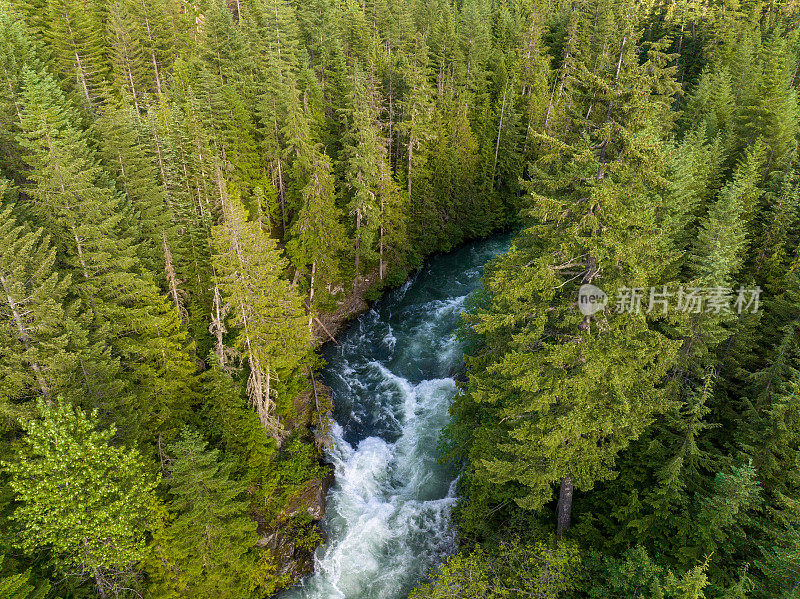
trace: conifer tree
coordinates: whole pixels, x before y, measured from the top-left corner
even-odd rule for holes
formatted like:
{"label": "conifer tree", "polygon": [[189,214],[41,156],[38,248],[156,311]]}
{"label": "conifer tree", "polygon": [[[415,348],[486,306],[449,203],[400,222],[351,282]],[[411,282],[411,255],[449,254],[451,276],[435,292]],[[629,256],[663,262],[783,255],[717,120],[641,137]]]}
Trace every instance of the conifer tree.
{"label": "conifer tree", "polygon": [[33,399],[38,397],[50,402],[61,393],[72,394],[74,372],[77,366],[76,344],[81,337],[74,330],[76,323],[67,319],[65,312],[65,296],[71,280],[54,271],[55,249],[51,248],[41,229],[35,232],[28,231],[13,218],[10,207],[0,212],[0,288],[3,299],[0,315],[2,319],[2,350],[0,354],[0,371],[2,375],[3,417],[6,425],[26,414],[30,415],[33,408]]}
{"label": "conifer tree", "polygon": [[49,584],[46,583],[38,588],[31,583],[31,573],[29,570],[23,573],[0,577],[0,596],[9,597],[13,597],[16,599],[45,599],[49,590]]}
{"label": "conifer tree", "polygon": [[[759,187],[759,167],[763,160],[763,146],[755,145],[708,210],[707,216],[699,223],[698,233],[689,254],[691,288],[720,290],[724,298],[730,299],[737,275],[744,260],[750,223],[756,211],[763,191]],[[716,346],[730,335],[730,330],[735,318],[732,308],[716,310],[706,305],[698,311],[690,310],[685,326],[687,333],[681,353],[684,357],[681,368],[690,370],[707,366],[713,358],[708,355]]]}
{"label": "conifer tree", "polygon": [[781,296],[772,299],[766,325],[776,329],[775,341],[766,353],[763,367],[750,374],[741,411],[742,423],[738,426],[736,435],[738,444],[752,460],[766,495],[789,495],[794,487],[794,467],[787,470],[786,465],[792,463],[795,452],[800,451],[800,423],[797,419],[798,386],[800,382],[800,272],[796,266],[786,274],[784,281],[785,291]]}
{"label": "conifer tree", "polygon": [[386,272],[387,252],[391,246],[401,246],[404,237],[403,210],[400,197],[388,164],[386,140],[382,137],[378,117],[381,107],[374,74],[366,76],[357,65],[353,71],[353,87],[352,108],[348,144],[345,150],[347,165],[345,178],[350,191],[349,214],[354,219],[355,257],[356,277],[360,276],[364,261],[373,261],[377,258],[379,266],[379,278],[383,280]]}
{"label": "conifer tree", "polygon": [[257,549],[256,522],[250,519],[245,484],[234,479],[234,463],[220,459],[219,451],[207,449],[206,443],[198,433],[187,430],[169,447],[172,457],[168,475],[169,507],[176,518],[155,534],[151,568],[155,579],[154,597],[261,597],[275,591],[274,566],[268,552]]}
{"label": "conifer tree", "polygon": [[142,264],[149,272],[158,273],[179,311],[181,309],[176,279],[167,272],[166,255],[170,250],[175,234],[173,226],[174,218],[168,196],[158,178],[155,159],[150,153],[147,141],[144,137],[137,111],[109,98],[103,108],[103,113],[96,123],[97,132],[101,140],[100,153],[107,171],[114,174],[118,186],[124,193],[136,216],[135,241],[138,250],[138,257]]}
{"label": "conifer tree", "polygon": [[249,365],[248,395],[263,425],[274,438],[279,439],[283,432],[275,406],[275,381],[279,376],[288,375],[299,365],[309,346],[309,332],[305,322],[300,298],[296,291],[281,277],[286,264],[275,243],[262,229],[260,223],[249,221],[237,193],[234,189],[224,198],[222,223],[214,227],[213,236],[214,254],[213,261],[226,304],[230,306],[238,329],[235,344]]}
{"label": "conifer tree", "polygon": [[[103,80],[107,78],[106,48],[104,18],[102,11],[102,4],[94,2],[83,2],[75,0],[47,0],[44,7],[45,17],[37,33],[49,46],[59,74],[69,81],[74,92],[87,105],[94,103],[99,97]],[[41,9],[34,3],[30,3],[29,11],[34,12]]]}
{"label": "conifer tree", "polygon": [[[558,534],[569,528],[573,488],[591,489],[597,481],[612,478],[615,455],[643,432],[655,414],[666,409],[670,395],[662,380],[675,357],[676,344],[652,326],[643,308],[626,303],[626,292],[657,283],[668,261],[668,239],[654,227],[660,188],[658,153],[664,148],[660,137],[669,108],[671,67],[664,67],[657,56],[640,70],[632,24],[627,19],[611,43],[604,44],[600,56],[585,56],[573,86],[594,86],[595,100],[571,110],[601,114],[574,137],[544,140],[555,149],[543,161],[552,171],[531,184],[538,224],[525,231],[499,268],[486,280],[493,306],[472,320],[475,331],[487,337],[487,350],[471,359],[470,398],[476,403],[494,406],[494,418],[476,436],[476,448],[494,437],[496,450],[488,456],[472,454],[476,479],[486,484],[502,484],[521,507],[539,509],[551,499],[551,484],[561,484],[556,510]],[[596,282],[620,298],[616,309],[581,316],[574,303],[578,285]],[[620,2],[618,16],[634,9]]]}
{"label": "conifer tree", "polygon": [[401,132],[407,136],[406,153],[406,177],[408,201],[413,206],[416,194],[414,193],[415,173],[419,179],[425,166],[425,160],[420,158],[421,145],[431,136],[430,125],[434,108],[432,100],[432,91],[428,83],[428,71],[427,67],[429,50],[424,40],[419,35],[415,40],[413,56],[409,60],[403,72],[409,91],[405,100],[403,107],[406,118],[399,126]]}
{"label": "conifer tree", "polygon": [[141,111],[140,103],[144,101],[144,96],[148,89],[148,74],[144,52],[135,28],[136,24],[132,14],[127,11],[128,7],[125,3],[118,1],[111,4],[108,10],[108,23],[110,56],[116,88],[123,91],[132,99],[136,112]]}
{"label": "conifer tree", "polygon": [[36,69],[41,68],[33,41],[24,26],[18,12],[12,12],[12,7],[3,3],[0,7],[0,72],[2,76],[2,86],[3,92],[0,96],[0,173],[5,173],[6,178],[12,179],[21,170],[20,157],[21,153],[16,139],[22,108],[22,91],[24,83],[24,71],[29,68]]}
{"label": "conifer tree", "polygon": [[222,0],[212,0],[204,13],[203,24],[197,50],[200,60],[189,64],[190,85],[197,88],[197,103],[194,109],[198,111],[201,123],[211,142],[206,150],[212,160],[217,177],[218,199],[223,193],[219,172],[239,186],[246,200],[254,187],[265,187],[262,162],[257,150],[252,110],[255,94],[253,79],[246,67],[247,51],[241,31],[234,23],[226,2]]}
{"label": "conifer tree", "polygon": [[306,169],[302,178],[307,181],[305,187],[301,190],[302,204],[292,230],[293,236],[287,244],[287,253],[297,269],[304,270],[309,268],[309,329],[312,325],[315,292],[337,282],[340,276],[339,262],[341,253],[345,251],[347,239],[339,219],[339,212],[335,203],[334,177],[329,157],[315,148],[310,150],[311,156],[298,157],[296,164],[299,170]]}
{"label": "conifer tree", "polygon": [[158,291],[150,276],[141,273],[136,254],[137,246],[130,237],[126,225],[123,199],[108,184],[108,180],[88,146],[85,135],[73,125],[74,114],[50,75],[38,76],[28,71],[20,142],[27,150],[26,161],[31,167],[25,189],[30,197],[25,207],[43,222],[71,270],[73,291],[82,301],[93,360],[82,367],[85,401],[103,409],[103,414],[131,415],[120,420],[120,429],[129,439],[154,441],[159,431],[177,432],[178,423],[191,408],[194,365],[191,360],[185,331],[181,330],[180,315]]}
{"label": "conifer tree", "polygon": [[[700,217],[706,213],[719,184],[724,158],[719,137],[709,144],[705,128],[701,126],[688,132],[669,160],[667,207],[667,215],[664,221],[676,250],[684,256],[694,239],[693,232]],[[683,269],[687,267],[685,258],[677,266]]]}
{"label": "conifer tree", "polygon": [[213,186],[210,180],[211,164],[207,156],[208,140],[196,120],[191,104],[193,97],[189,94],[187,110],[180,103],[184,98],[176,98],[174,102],[164,98],[157,104],[149,107],[146,126],[152,145],[165,195],[175,219],[174,232],[179,236],[170,247],[174,262],[178,291],[182,285],[188,297],[184,305],[189,315],[187,324],[198,343],[198,355],[206,355],[208,338],[208,316],[212,308],[212,278],[210,237],[213,220]]}

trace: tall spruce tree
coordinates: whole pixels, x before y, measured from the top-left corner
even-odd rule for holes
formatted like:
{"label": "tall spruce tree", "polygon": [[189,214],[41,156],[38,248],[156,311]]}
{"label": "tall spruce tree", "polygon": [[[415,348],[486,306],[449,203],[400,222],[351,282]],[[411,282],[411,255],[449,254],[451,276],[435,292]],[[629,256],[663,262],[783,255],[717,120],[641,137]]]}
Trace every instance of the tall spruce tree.
{"label": "tall spruce tree", "polygon": [[273,575],[275,567],[268,552],[257,548],[256,523],[250,518],[245,483],[233,479],[235,463],[220,458],[219,450],[209,450],[199,433],[187,430],[169,448],[172,457],[167,477],[169,508],[176,518],[155,533],[150,568],[155,579],[152,591],[154,597],[185,597],[222,598],[261,597],[275,591],[278,580]]}
{"label": "tall spruce tree", "polygon": [[214,228],[213,236],[214,252],[213,261],[226,304],[230,307],[238,330],[234,344],[246,360],[249,372],[247,387],[249,397],[263,425],[278,440],[285,434],[275,405],[276,383],[283,376],[291,376],[303,359],[309,347],[309,331],[306,325],[300,297],[282,276],[286,263],[275,243],[263,230],[259,222],[250,221],[235,189],[224,197],[222,222]]}
{"label": "tall spruce tree", "polygon": [[75,392],[74,380],[80,351],[81,332],[76,331],[77,322],[67,318],[66,295],[70,282],[69,276],[61,276],[54,271],[55,253],[41,229],[34,232],[27,230],[14,219],[10,208],[5,208],[0,214],[0,288],[3,300],[0,312],[2,336],[0,365],[4,426],[17,425],[21,417],[33,415],[36,397],[51,403],[59,394],[71,395]]}
{"label": "tall spruce tree", "polygon": [[105,418],[113,413],[119,422],[119,430],[130,440],[154,442],[159,433],[176,434],[179,423],[190,410],[194,395],[192,388],[194,368],[188,342],[177,311],[159,292],[150,275],[142,273],[136,256],[137,244],[131,239],[126,218],[127,201],[114,190],[89,147],[85,136],[74,124],[75,115],[51,76],[27,72],[20,142],[27,151],[25,160],[31,166],[25,191],[30,196],[24,207],[41,220],[52,237],[72,275],[72,292],[81,299],[93,354],[102,360],[83,364],[85,400],[91,407],[100,407]]}
{"label": "tall spruce tree", "polygon": [[[515,248],[491,272],[485,283],[492,302],[488,310],[480,311],[470,320],[475,331],[487,339],[486,349],[472,358],[468,401],[492,406],[493,416],[477,435],[472,455],[476,482],[511,486],[509,493],[521,507],[540,508],[550,500],[554,482],[561,485],[556,513],[558,534],[569,528],[573,488],[591,489],[597,481],[612,478],[615,455],[643,432],[657,413],[666,409],[671,395],[663,380],[675,357],[676,343],[657,330],[646,313],[648,306],[637,306],[635,292],[658,283],[669,258],[667,237],[656,227],[656,209],[660,201],[659,153],[663,150],[664,119],[668,119],[672,70],[653,55],[645,66],[639,65],[636,32],[626,15],[635,9],[627,3],[614,4],[621,26],[598,55],[587,49],[572,85],[592,91],[588,106],[572,104],[571,111],[598,115],[595,120],[583,120],[582,129],[561,139],[544,138],[553,150],[542,161],[550,170],[547,176],[535,177],[531,185],[537,222],[518,238]],[[579,285],[600,284],[618,302],[602,312],[580,314],[575,303]],[[490,455],[477,453],[491,438],[499,439]]]}

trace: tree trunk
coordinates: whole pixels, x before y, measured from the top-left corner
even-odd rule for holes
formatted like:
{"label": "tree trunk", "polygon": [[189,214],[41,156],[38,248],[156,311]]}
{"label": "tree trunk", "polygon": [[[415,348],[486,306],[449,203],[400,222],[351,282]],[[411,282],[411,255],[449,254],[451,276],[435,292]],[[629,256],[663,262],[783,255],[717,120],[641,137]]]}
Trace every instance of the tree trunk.
{"label": "tree trunk", "polygon": [[86,262],[83,254],[83,250],[82,243],[74,226],[73,225],[72,229],[80,264],[81,264],[82,270],[85,280],[89,280],[89,274]]}
{"label": "tree trunk", "polygon": [[[596,178],[598,181],[602,179],[604,175],[604,167],[606,160],[606,150],[609,140],[608,135],[601,144],[598,171]],[[618,81],[626,39],[625,35],[622,40],[615,76],[615,88]],[[611,121],[611,112],[613,104],[613,96],[609,101],[607,107],[607,112],[605,122],[608,123]]]}
{"label": "tree trunk", "polygon": [[408,156],[407,178],[408,196],[409,205],[411,204],[412,186],[412,161],[414,140],[415,114],[412,108],[411,122],[411,126],[409,129]]}
{"label": "tree trunk", "polygon": [[384,252],[384,222],[385,214],[385,202],[383,194],[381,194],[381,221],[379,235],[379,280],[383,281],[385,273]]}
{"label": "tree trunk", "polygon": [[355,248],[355,268],[354,289],[359,277],[360,271],[360,238],[361,216],[360,210],[356,210],[356,225]]}
{"label": "tree trunk", "polygon": [[[18,330],[19,339],[28,351],[31,346],[31,340],[26,329],[21,311],[17,303],[12,296],[10,288],[4,276],[0,274],[0,283],[3,287],[7,297],[7,301],[11,310],[13,318]],[[36,361],[31,361],[30,364],[45,399],[49,402],[50,391],[39,365]]]}
{"label": "tree trunk", "polygon": [[155,52],[155,42],[153,38],[146,4],[144,0],[141,1],[148,38],[150,45],[150,52],[154,70],[156,89],[159,96],[162,94],[161,79],[158,67],[158,63]]}
{"label": "tree trunk", "polygon": [[311,276],[310,280],[309,299],[309,321],[308,325],[310,333],[313,338],[313,305],[314,289],[316,269],[316,260],[314,260],[312,264]]}
{"label": "tree trunk", "polygon": [[504,86],[504,92],[498,129],[494,158],[491,188],[494,189],[495,175],[499,152],[499,148],[504,117],[508,85]]}
{"label": "tree trunk", "polygon": [[71,16],[65,7],[64,12],[65,24],[66,24],[69,37],[74,49],[73,54],[75,58],[77,71],[76,74],[77,82],[83,90],[85,98],[88,104],[91,104],[91,97],[87,81],[86,73],[79,54],[77,50],[76,36],[71,23]]}
{"label": "tree trunk", "polygon": [[224,335],[226,331],[224,324],[225,307],[224,307],[219,287],[215,284],[213,291],[213,306],[212,319],[208,330],[216,337],[215,351],[222,369],[226,371],[226,354],[224,344]]}
{"label": "tree trunk", "polygon": [[128,58],[127,67],[128,78],[131,89],[132,98],[134,102],[137,118],[140,114],[140,110],[138,100],[138,96],[130,64],[130,60]]}
{"label": "tree trunk", "polygon": [[561,481],[559,496],[557,507],[557,535],[560,539],[564,532],[568,530],[571,524],[571,512],[574,487],[570,476],[565,476]]}
{"label": "tree trunk", "polygon": [[180,301],[180,297],[177,282],[177,276],[173,264],[171,251],[167,242],[166,234],[162,233],[165,262],[165,270],[167,275],[169,290],[177,311],[183,321],[183,309]]}
{"label": "tree trunk", "polygon": [[98,593],[101,599],[107,599],[108,595],[102,576],[99,569],[95,569],[94,575],[95,583]]}

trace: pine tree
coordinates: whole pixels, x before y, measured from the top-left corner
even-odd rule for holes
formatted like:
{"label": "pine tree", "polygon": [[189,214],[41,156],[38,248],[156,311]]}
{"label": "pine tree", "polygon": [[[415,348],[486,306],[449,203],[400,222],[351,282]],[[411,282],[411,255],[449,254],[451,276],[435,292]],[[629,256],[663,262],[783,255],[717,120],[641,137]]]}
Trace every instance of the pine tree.
{"label": "pine tree", "polygon": [[128,234],[124,199],[111,187],[81,131],[74,126],[74,113],[50,75],[38,76],[28,71],[20,142],[28,152],[25,159],[31,168],[25,190],[30,197],[25,207],[44,223],[72,274],[73,292],[81,299],[93,359],[82,364],[85,398],[94,407],[101,407],[104,416],[114,414],[128,440],[153,442],[159,432],[176,433],[180,421],[191,408],[194,366],[189,353],[190,347],[177,310],[163,298],[149,275],[142,273],[136,256],[137,246]]}
{"label": "pine tree", "polygon": [[[689,254],[690,283],[687,287],[687,294],[693,289],[718,290],[724,301],[730,300],[736,278],[745,258],[748,240],[748,231],[763,192],[758,185],[760,177],[759,167],[763,160],[763,146],[755,145],[738,168],[733,177],[717,195],[706,216],[699,224],[698,232]],[[704,305],[699,310],[691,309],[684,325],[686,334],[682,349],[682,364],[679,368],[685,372],[708,366],[714,359],[711,353],[718,344],[729,337],[736,317],[732,309],[718,309]]]}
{"label": "pine tree", "polygon": [[127,90],[137,109],[143,109],[146,94],[161,95],[166,92],[169,69],[176,58],[187,51],[189,47],[187,18],[192,12],[173,0],[116,0],[108,9],[108,30],[111,62],[118,88]]}
{"label": "pine tree", "polygon": [[714,479],[712,492],[710,496],[702,498],[696,517],[697,521],[696,530],[695,545],[691,544],[679,550],[688,560],[699,559],[714,552],[719,554],[719,558],[733,553],[736,543],[735,538],[744,535],[743,527],[749,523],[747,511],[756,507],[760,501],[761,488],[757,480],[755,470],[750,462],[741,466],[733,467],[729,470],[718,472]]}
{"label": "pine tree", "polygon": [[170,499],[168,505],[171,513],[175,514],[174,520],[156,532],[153,543],[154,555],[150,568],[155,579],[154,596],[221,598],[261,597],[274,592],[279,581],[273,576],[275,567],[268,552],[257,549],[256,523],[250,518],[245,484],[234,479],[234,463],[220,459],[219,451],[207,449],[206,443],[198,433],[187,430],[169,449],[172,457],[167,480]]}
{"label": "pine tree", "polygon": [[[46,583],[36,585],[33,580],[32,572],[28,570],[24,572],[7,575],[0,577],[0,596],[18,599],[44,599],[47,595],[50,588],[50,584]],[[3,569],[5,570],[5,565],[6,560],[3,560]]]}
{"label": "pine tree", "polygon": [[766,164],[781,163],[787,152],[794,150],[799,129],[800,107],[792,83],[798,60],[795,54],[790,50],[791,38],[787,38],[781,27],[777,27],[759,44],[752,59],[753,64],[748,70],[747,84],[738,87],[741,96],[736,122],[739,145],[745,147],[762,138],[768,149]]}
{"label": "pine tree", "polygon": [[137,247],[139,260],[149,272],[160,274],[164,283],[162,287],[167,290],[176,307],[180,311],[181,307],[177,280],[167,271],[166,258],[175,237],[173,212],[163,186],[159,181],[154,157],[150,155],[147,142],[139,125],[138,112],[109,98],[103,109],[103,113],[95,125],[101,141],[100,153],[107,171],[114,174],[117,184],[136,213],[137,233],[134,243]]}
{"label": "pine tree", "polygon": [[357,65],[353,71],[353,92],[348,144],[345,149],[346,163],[346,182],[350,192],[348,210],[354,219],[355,257],[355,277],[360,276],[364,262],[379,261],[379,277],[382,281],[386,275],[387,252],[389,248],[402,246],[404,240],[403,223],[404,210],[388,164],[386,140],[382,137],[378,117],[381,108],[374,73],[366,77]]}
{"label": "pine tree", "polygon": [[796,452],[800,451],[800,421],[796,419],[800,376],[800,272],[796,266],[784,276],[784,294],[771,300],[765,326],[775,329],[775,342],[769,336],[763,339],[769,345],[769,350],[765,352],[763,367],[749,374],[747,387],[741,392],[744,396],[743,406],[740,410],[742,420],[737,428],[736,437],[737,443],[752,460],[766,495],[789,495],[794,487],[794,467],[787,468],[787,464],[793,464]]}
{"label": "pine tree", "polygon": [[762,585],[765,596],[771,596],[783,599],[789,599],[797,594],[797,579],[800,574],[800,545],[797,540],[800,532],[800,506],[795,498],[787,496],[781,496],[777,505],[773,510],[776,522],[768,528],[766,542],[759,548],[763,557],[757,562],[757,566],[763,573],[765,580]]}
{"label": "pine tree", "polygon": [[[655,415],[670,406],[671,391],[663,379],[674,359],[677,343],[664,335],[655,324],[656,314],[646,315],[647,303],[637,309],[632,293],[661,281],[671,260],[668,238],[656,225],[656,207],[661,203],[663,134],[669,119],[672,67],[664,65],[661,54],[653,53],[642,68],[634,30],[626,14],[635,10],[630,4],[618,3],[620,30],[598,46],[601,55],[582,55],[573,82],[573,104],[565,103],[572,119],[582,115],[582,131],[567,131],[565,138],[542,137],[550,150],[543,155],[531,184],[536,223],[518,237],[515,247],[490,273],[485,284],[493,303],[470,320],[475,332],[486,337],[486,348],[471,357],[468,401],[491,414],[482,421],[471,450],[472,480],[491,503],[475,509],[485,510],[511,496],[523,508],[538,509],[550,501],[553,483],[561,485],[556,509],[558,534],[569,528],[573,488],[591,489],[597,481],[613,478],[615,457],[644,431]],[[596,282],[617,299],[617,306],[598,313],[580,315],[574,302],[578,285]]]}
{"label": "pine tree", "polygon": [[197,49],[199,60],[189,63],[190,86],[195,87],[197,104],[193,108],[198,111],[201,123],[211,142],[206,151],[211,158],[217,178],[217,199],[223,195],[220,172],[225,180],[236,183],[247,201],[253,187],[265,187],[262,161],[257,148],[252,108],[255,101],[256,91],[252,76],[246,67],[247,51],[242,32],[234,23],[226,2],[222,0],[212,0],[203,15],[203,23]]}
{"label": "pine tree", "polygon": [[12,12],[12,7],[4,4],[0,7],[0,72],[2,76],[1,84],[3,92],[0,96],[0,172],[10,179],[16,177],[18,172],[22,170],[20,162],[20,148],[16,140],[22,108],[22,91],[24,83],[24,69],[29,68],[37,70],[41,68],[33,41],[24,27],[18,12]]}
{"label": "pine tree", "polygon": [[347,241],[344,230],[339,221],[339,212],[335,203],[335,183],[329,158],[317,148],[309,149],[310,156],[299,156],[296,162],[297,169],[306,171],[298,178],[307,181],[301,192],[302,198],[301,208],[292,229],[293,236],[287,244],[286,248],[288,256],[297,269],[305,270],[309,268],[309,294],[308,305],[310,330],[312,326],[315,291],[329,288],[340,279],[339,261],[341,253],[345,250]]}
{"label": "pine tree", "polygon": [[286,263],[276,246],[275,241],[265,234],[258,222],[249,221],[237,193],[234,189],[223,201],[223,218],[221,224],[214,227],[213,236],[214,254],[213,261],[226,304],[230,306],[239,329],[235,344],[247,361],[249,369],[248,390],[249,397],[265,428],[277,439],[284,435],[275,407],[275,380],[279,375],[288,374],[301,363],[310,343],[300,297],[282,276]]}
{"label": "pine tree", "polygon": [[431,136],[430,123],[434,109],[431,89],[428,83],[428,71],[427,66],[429,51],[427,45],[420,35],[415,40],[413,57],[408,59],[408,63],[403,70],[403,75],[409,90],[403,105],[403,111],[406,116],[406,120],[399,124],[399,130],[407,136],[406,153],[406,171],[407,193],[409,202],[413,207],[413,201],[416,196],[415,189],[415,173],[421,179],[419,171],[425,169],[425,161],[419,157],[422,144],[428,141]]}
{"label": "pine tree", "polygon": [[[688,132],[669,160],[667,207],[668,212],[664,221],[676,250],[685,256],[693,240],[699,218],[706,213],[715,193],[718,189],[724,159],[719,138],[710,144],[703,126]],[[679,265],[682,269],[686,268],[684,258]]]}
{"label": "pine tree", "polygon": [[643,546],[638,545],[627,550],[619,557],[605,558],[599,563],[599,556],[590,557],[586,574],[588,589],[588,596],[592,599],[627,597],[640,599],[660,597],[672,599],[705,599],[704,589],[709,586],[708,561],[699,564],[681,574],[677,574],[660,566],[651,556]]}
{"label": "pine tree", "polygon": [[207,139],[193,118],[193,112],[184,110],[180,104],[163,99],[157,104],[149,107],[146,125],[164,191],[175,219],[175,232],[178,236],[169,247],[173,257],[176,282],[175,288],[180,292],[181,284],[187,296],[184,305],[188,313],[188,326],[198,346],[198,355],[205,355],[209,348],[208,316],[212,309],[213,296],[210,239],[212,221],[213,191],[209,175],[211,165],[206,154]]}
{"label": "pine tree", "polygon": [[118,1],[111,4],[108,10],[108,26],[109,44],[111,51],[111,61],[116,88],[125,92],[132,100],[137,114],[141,109],[141,105],[149,86],[146,58],[136,28],[136,22],[133,15],[128,11],[128,3]]}
{"label": "pine tree", "polygon": [[3,417],[6,426],[32,411],[34,398],[42,398],[50,403],[60,393],[73,394],[73,378],[77,365],[80,335],[71,334],[77,324],[66,317],[65,297],[71,280],[54,272],[55,251],[49,244],[41,229],[35,232],[28,231],[13,218],[10,207],[0,212],[0,289],[4,300],[0,312],[2,320],[2,350],[0,354],[0,371],[2,375]]}
{"label": "pine tree", "polygon": [[[45,10],[46,18],[37,33],[49,45],[59,74],[72,83],[73,89],[86,105],[90,105],[98,99],[101,91],[101,84],[108,74],[102,8],[102,4],[75,0],[47,0]],[[34,4],[32,10],[39,10]]]}

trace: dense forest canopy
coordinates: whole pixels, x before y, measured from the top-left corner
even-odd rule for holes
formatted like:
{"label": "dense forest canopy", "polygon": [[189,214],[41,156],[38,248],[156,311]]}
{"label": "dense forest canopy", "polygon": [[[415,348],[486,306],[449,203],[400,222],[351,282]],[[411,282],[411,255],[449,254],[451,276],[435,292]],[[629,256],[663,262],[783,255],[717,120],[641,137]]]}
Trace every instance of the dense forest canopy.
{"label": "dense forest canopy", "polygon": [[[501,228],[522,227],[510,252],[492,263],[464,321],[467,375],[442,441],[443,457],[463,468],[456,521],[461,547],[412,597],[510,597],[787,598],[800,596],[800,186],[797,145],[800,132],[798,8],[790,0],[304,0],[0,0],[0,437],[4,469],[0,482],[1,597],[265,597],[296,582],[295,558],[322,541],[315,519],[297,503],[329,473],[320,461],[331,400],[313,376],[321,363],[314,346],[330,335],[320,317],[400,282],[429,255]],[[605,311],[581,312],[577,300],[582,285],[592,285],[609,296]]]}

